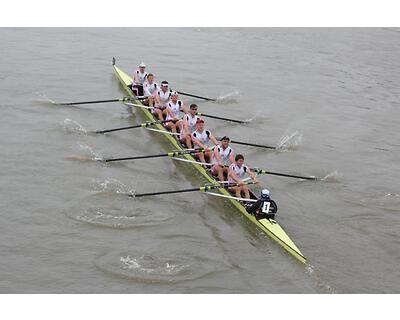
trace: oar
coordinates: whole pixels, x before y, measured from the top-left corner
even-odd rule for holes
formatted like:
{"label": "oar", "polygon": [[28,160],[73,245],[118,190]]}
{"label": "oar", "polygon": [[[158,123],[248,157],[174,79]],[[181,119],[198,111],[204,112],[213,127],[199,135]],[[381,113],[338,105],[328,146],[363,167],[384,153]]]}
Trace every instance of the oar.
{"label": "oar", "polygon": [[158,124],[160,124],[168,122],[175,122],[179,120],[162,120],[164,121],[158,120],[159,121],[145,122],[138,125],[129,126],[116,128],[110,129],[94,131],[97,133],[102,134],[112,132],[125,130],[137,128],[146,128],[153,125]]}
{"label": "oar", "polygon": [[88,101],[74,102],[60,103],[56,103],[57,105],[61,105],[68,106],[73,105],[92,104],[102,103],[119,102],[124,102],[134,100],[132,97],[123,97],[123,98],[107,100],[100,100]]}
{"label": "oar", "polygon": [[139,156],[129,157],[117,158],[113,158],[100,160],[98,161],[109,162],[121,161],[130,160],[146,159],[150,158],[169,157],[175,157],[181,155],[188,154],[192,154],[200,152],[205,152],[205,149],[200,148],[198,149],[190,149],[181,151],[177,151],[160,154],[149,155]]}
{"label": "oar", "polygon": [[[217,101],[216,99],[210,98],[205,97],[192,94],[179,91],[175,91],[179,94],[192,97],[202,99],[208,101]],[[134,83],[131,85],[143,86],[143,84],[138,83]]]}
{"label": "oar", "polygon": [[[256,147],[261,148],[272,149],[276,149],[276,147],[265,145],[256,144],[252,143],[243,142],[234,140],[230,140],[230,143],[242,145]],[[222,137],[218,137],[217,140],[220,140],[221,138]]]}
{"label": "oar", "polygon": [[[145,193],[133,194],[129,194],[129,196],[134,197],[139,197],[150,196],[168,194],[184,193],[189,192],[194,192],[199,191],[206,192],[215,189],[227,188],[239,185],[239,183],[227,183],[229,184],[213,185],[207,185],[195,188],[186,189],[174,190],[157,192]],[[255,182],[246,182],[242,184],[252,184]]]}
{"label": "oar", "polygon": [[209,98],[196,95],[183,92],[179,91],[177,91],[177,93],[183,95],[192,97],[202,99],[208,101],[218,101],[215,99]]}
{"label": "oar", "polygon": [[237,123],[243,124],[247,122],[246,121],[238,120],[222,117],[212,115],[203,113],[197,113],[197,115],[211,118],[220,120],[232,122]]}
{"label": "oar", "polygon": [[310,180],[320,180],[320,178],[313,176],[303,176],[288,174],[276,172],[273,172],[268,170],[256,168],[251,168],[251,170],[258,174],[267,174],[285,177],[296,178]]}

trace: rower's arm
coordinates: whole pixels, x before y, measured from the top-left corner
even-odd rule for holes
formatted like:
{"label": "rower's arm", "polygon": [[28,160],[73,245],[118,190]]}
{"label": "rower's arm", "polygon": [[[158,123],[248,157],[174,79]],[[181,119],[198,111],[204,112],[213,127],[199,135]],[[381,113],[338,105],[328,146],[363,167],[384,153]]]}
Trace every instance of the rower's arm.
{"label": "rower's arm", "polygon": [[189,131],[187,116],[185,115],[184,114],[183,121],[183,127],[185,132],[190,133],[190,129]]}
{"label": "rower's arm", "polygon": [[216,138],[210,133],[210,137],[209,137],[211,141],[212,141],[215,146],[218,145],[218,142]]}
{"label": "rower's arm", "polygon": [[185,113],[186,115],[188,112],[188,111],[185,105],[182,103],[182,105],[180,111]]}
{"label": "rower's arm", "polygon": [[216,158],[219,164],[220,163],[223,161],[221,161],[221,157],[219,151],[218,152],[218,147],[217,147],[215,148],[214,149],[214,155]]}
{"label": "rower's arm", "polygon": [[251,168],[246,167],[249,169],[246,170],[248,174],[255,183],[257,181],[256,176],[250,169]]}
{"label": "rower's arm", "polygon": [[161,101],[159,96],[157,92],[157,95],[155,97],[156,102],[160,107],[161,105]]}
{"label": "rower's arm", "polygon": [[234,155],[232,151],[231,154],[229,156],[229,160],[232,165],[235,161],[234,158]]}
{"label": "rower's arm", "polygon": [[137,69],[136,71],[135,69],[134,74],[133,80],[134,84],[138,83],[139,81],[138,82]]}
{"label": "rower's arm", "polygon": [[174,116],[172,109],[168,107],[166,108],[167,112],[171,118],[175,118],[175,114]]}
{"label": "rower's arm", "polygon": [[229,170],[229,177],[233,179],[235,182],[240,183],[241,181],[234,172],[235,171]]}
{"label": "rower's arm", "polygon": [[193,143],[203,149],[204,149],[208,148],[200,142],[197,138],[192,135],[191,135]]}

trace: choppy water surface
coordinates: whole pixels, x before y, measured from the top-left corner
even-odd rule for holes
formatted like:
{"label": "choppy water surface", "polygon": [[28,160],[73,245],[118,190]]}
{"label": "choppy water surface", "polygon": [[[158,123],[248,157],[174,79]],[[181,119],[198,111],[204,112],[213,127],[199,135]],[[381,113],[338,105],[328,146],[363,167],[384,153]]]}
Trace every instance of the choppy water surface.
{"label": "choppy water surface", "polygon": [[[400,151],[400,110],[400,31],[396,29],[0,29],[1,50],[0,69],[0,107],[1,185],[0,200],[0,292],[5,293],[95,293],[359,293],[399,293]],[[236,152],[244,153],[250,165],[275,171],[327,177],[321,182],[300,181],[274,176],[260,176],[261,185],[269,188],[280,209],[279,221],[309,260],[307,267],[298,263],[223,200],[194,193],[135,200],[125,194],[198,186],[203,182],[187,164],[162,158],[131,162],[105,164],[96,160],[110,157],[162,153],[170,150],[161,136],[141,129],[105,135],[94,135],[94,130],[137,124],[144,120],[140,113],[118,103],[61,107],[50,102],[113,99],[123,95],[110,67],[113,55],[121,68],[131,72],[137,63],[145,61],[159,81],[165,79],[181,91],[217,98],[217,103],[182,97],[186,105],[196,101],[202,112],[250,121],[244,126],[207,119],[207,126],[218,136],[227,135],[236,140],[278,146],[277,152],[234,145]]]}

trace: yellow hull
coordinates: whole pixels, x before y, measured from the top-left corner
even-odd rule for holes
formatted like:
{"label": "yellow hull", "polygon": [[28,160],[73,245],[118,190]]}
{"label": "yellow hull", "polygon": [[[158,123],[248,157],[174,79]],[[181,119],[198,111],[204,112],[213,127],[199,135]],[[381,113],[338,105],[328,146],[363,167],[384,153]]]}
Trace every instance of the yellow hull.
{"label": "yellow hull", "polygon": [[[277,222],[273,220],[263,219],[257,220],[253,215],[249,214],[239,201],[233,199],[229,199],[234,206],[247,218],[260,228],[265,233],[279,244],[292,255],[297,259],[303,263],[306,263],[306,259],[301,252]],[[133,79],[120,69],[114,64],[115,73],[119,81],[127,93],[132,97],[134,97],[134,95],[128,86],[132,83]],[[213,184],[216,184],[216,180],[201,166],[197,164],[192,164],[207,181]],[[183,150],[182,146],[177,142],[173,136],[165,134],[165,136],[176,150]],[[143,108],[140,108],[146,117],[148,121],[153,121],[155,120],[151,112]],[[219,189],[219,193],[230,196],[229,192],[224,189]],[[158,124],[153,127],[159,130],[166,130],[162,125]],[[183,156],[188,160],[195,161],[195,160],[191,155],[187,154]],[[140,104],[140,100],[136,100],[135,103]]]}

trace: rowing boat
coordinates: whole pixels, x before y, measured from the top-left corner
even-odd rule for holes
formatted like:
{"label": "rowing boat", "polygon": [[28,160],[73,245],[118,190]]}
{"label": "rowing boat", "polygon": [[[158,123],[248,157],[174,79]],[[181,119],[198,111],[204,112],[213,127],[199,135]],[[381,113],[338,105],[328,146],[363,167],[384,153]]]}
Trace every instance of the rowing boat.
{"label": "rowing boat", "polygon": [[[218,190],[221,196],[229,200],[235,208],[237,208],[240,213],[256,225],[266,234],[284,248],[288,252],[302,263],[306,263],[306,259],[305,257],[279,224],[273,219],[257,219],[246,211],[245,207],[236,199],[233,198],[227,190],[222,188]],[[131,77],[115,65],[115,59],[113,59],[113,67],[117,78],[124,89],[133,100],[135,96],[129,86],[131,85],[133,81]],[[188,161],[208,182],[214,185],[218,184],[212,175],[200,165],[195,163],[197,161],[189,154],[184,154],[183,157],[185,157]],[[174,149],[182,151],[186,148],[171,135],[165,133],[165,136]],[[147,121],[156,121],[151,112],[143,106],[142,111]],[[160,124],[156,124],[154,127],[155,129],[163,132],[168,131]],[[135,105],[141,105],[140,100],[134,100]],[[255,193],[251,192],[251,198],[256,199]]]}

